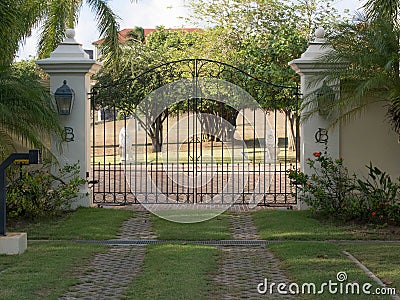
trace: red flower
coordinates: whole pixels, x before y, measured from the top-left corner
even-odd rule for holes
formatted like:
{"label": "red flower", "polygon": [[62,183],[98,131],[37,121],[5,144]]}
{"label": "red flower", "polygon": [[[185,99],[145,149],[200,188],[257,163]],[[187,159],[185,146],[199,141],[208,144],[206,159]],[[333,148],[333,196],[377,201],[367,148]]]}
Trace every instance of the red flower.
{"label": "red flower", "polygon": [[321,156],[321,152],[314,152],[313,155],[314,157],[318,157],[317,158]]}
{"label": "red flower", "polygon": [[40,184],[41,181],[41,178],[39,177],[38,176],[37,180]]}
{"label": "red flower", "polygon": [[376,216],[376,212],[375,211],[371,213],[371,216],[374,217]]}

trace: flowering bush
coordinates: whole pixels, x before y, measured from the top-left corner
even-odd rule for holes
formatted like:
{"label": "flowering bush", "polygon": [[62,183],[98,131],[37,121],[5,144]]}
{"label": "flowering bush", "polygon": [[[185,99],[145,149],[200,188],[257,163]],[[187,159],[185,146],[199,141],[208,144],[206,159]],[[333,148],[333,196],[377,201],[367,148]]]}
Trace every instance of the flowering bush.
{"label": "flowering bush", "polygon": [[357,193],[359,214],[361,215],[362,219],[368,220],[374,223],[391,223],[400,224],[400,207],[399,203],[400,195],[400,187],[399,182],[393,182],[390,176],[376,167],[373,167],[371,163],[368,167],[369,172],[368,177],[364,180],[358,179]]}
{"label": "flowering bush", "polygon": [[343,213],[351,201],[351,192],[355,187],[355,178],[348,175],[348,170],[343,164],[343,159],[340,158],[335,160],[325,154],[318,152],[313,152],[314,159],[308,159],[307,163],[311,170],[312,175],[310,176],[298,170],[293,170],[289,172],[289,177],[292,183],[296,185],[300,192],[300,199],[309,205],[311,209],[318,211],[322,211],[329,214],[335,213],[336,214]]}
{"label": "flowering bush", "polygon": [[361,179],[354,175],[350,176],[347,169],[343,164],[343,158],[333,159],[325,151],[324,153],[318,152],[313,153],[314,159],[308,159],[307,164],[310,168],[312,176],[310,176],[297,169],[289,171],[289,177],[293,185],[295,185],[300,192],[300,200],[304,201],[312,210],[322,212],[341,219],[355,219],[360,221],[384,224],[385,223],[400,224],[400,181],[394,183],[389,175],[379,169],[371,164],[367,167],[369,171],[368,177]]}
{"label": "flowering bush", "polygon": [[29,167],[24,167],[20,170],[14,170],[10,175],[10,183],[7,187],[7,212],[9,217],[33,218],[52,215],[56,214],[61,211],[70,207],[70,200],[76,197],[79,187],[86,181],[79,177],[80,168],[78,164],[66,165],[58,170],[58,178],[47,170],[50,168],[46,165],[37,170],[30,170]]}

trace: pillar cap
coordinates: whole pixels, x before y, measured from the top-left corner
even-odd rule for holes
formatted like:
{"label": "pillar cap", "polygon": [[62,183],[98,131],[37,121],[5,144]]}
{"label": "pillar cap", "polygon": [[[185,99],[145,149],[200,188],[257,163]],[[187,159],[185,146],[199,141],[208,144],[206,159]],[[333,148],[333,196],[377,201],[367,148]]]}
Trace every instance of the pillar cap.
{"label": "pillar cap", "polygon": [[41,67],[48,73],[86,73],[88,72],[93,73],[100,68],[101,64],[95,60],[89,58],[89,55],[83,50],[82,45],[75,40],[75,30],[71,28],[67,28],[65,34],[65,38],[51,54],[49,58],[38,60],[36,63]]}
{"label": "pillar cap", "polygon": [[314,40],[309,42],[309,45],[307,49],[301,56],[301,57],[293,60],[288,63],[299,75],[303,74],[308,72],[317,73],[323,70],[332,67],[327,64],[321,61],[321,57],[322,57],[332,51],[334,49],[330,46],[325,37],[325,32],[324,28],[320,27],[316,29],[314,34],[315,36]]}

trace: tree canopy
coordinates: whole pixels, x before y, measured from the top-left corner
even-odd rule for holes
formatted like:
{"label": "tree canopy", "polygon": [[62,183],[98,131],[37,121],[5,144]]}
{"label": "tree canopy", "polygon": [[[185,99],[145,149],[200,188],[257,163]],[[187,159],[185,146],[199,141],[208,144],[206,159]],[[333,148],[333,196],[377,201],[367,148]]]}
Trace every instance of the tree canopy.
{"label": "tree canopy", "polygon": [[[161,27],[146,37],[145,43],[140,42],[134,33],[133,39],[121,47],[121,60],[116,71],[104,67],[98,78],[98,85],[107,86],[130,80],[153,67],[166,62],[194,58],[200,58],[224,62],[246,72],[228,72],[210,64],[202,68],[204,77],[216,77],[227,80],[244,88],[266,109],[279,109],[287,114],[293,126],[297,117],[295,112],[298,105],[294,94],[279,91],[272,86],[261,82],[269,82],[279,85],[296,86],[298,79],[286,63],[300,56],[306,48],[310,32],[315,27],[321,24],[334,22],[338,12],[329,7],[333,0],[310,1],[300,0],[294,6],[279,0],[258,1],[240,0],[212,0],[202,1],[192,0],[188,3],[194,8],[192,18],[207,26],[203,30],[191,32],[180,30],[167,30]],[[119,109],[128,111],[154,89],[174,80],[181,79],[187,70],[177,64],[167,71],[161,68],[154,72],[145,75],[145,84],[129,85],[129,91],[123,92],[118,84],[118,95],[103,97],[104,101],[114,101]],[[217,104],[208,105],[202,101],[202,109],[211,108],[207,113],[218,114],[219,110],[230,114],[223,116],[226,120],[233,119],[237,111],[228,108],[220,109]],[[178,112],[183,107],[175,106],[168,113]],[[131,99],[127,101],[125,95],[130,93]],[[305,26],[298,26],[302,21]],[[125,107],[130,102],[130,108]]]}

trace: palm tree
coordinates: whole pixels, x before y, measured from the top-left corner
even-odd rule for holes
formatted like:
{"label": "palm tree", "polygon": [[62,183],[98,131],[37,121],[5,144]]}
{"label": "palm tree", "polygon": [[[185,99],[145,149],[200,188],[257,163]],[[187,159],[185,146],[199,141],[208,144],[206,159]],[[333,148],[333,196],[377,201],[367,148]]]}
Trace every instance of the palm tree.
{"label": "palm tree", "polygon": [[338,67],[320,76],[332,83],[340,81],[340,99],[333,102],[323,96],[305,103],[313,107],[308,116],[318,110],[318,102],[324,106],[329,113],[327,117],[335,124],[340,120],[351,120],[372,102],[380,102],[387,107],[387,119],[395,131],[400,133],[400,78],[399,74],[400,46],[399,40],[400,34],[400,28],[398,24],[398,16],[400,1],[388,0],[368,0],[365,5],[365,15],[359,14],[353,23],[342,24],[338,33],[330,37],[330,41],[335,51],[322,58],[325,62],[335,63]]}
{"label": "palm tree", "polygon": [[393,34],[392,41],[394,47],[391,58],[392,60],[393,78],[394,81],[387,97],[390,103],[388,109],[388,118],[394,130],[400,134],[400,90],[399,86],[400,80],[400,57],[399,53],[400,49],[400,7],[400,0],[368,0],[364,6],[367,16],[375,20],[385,19],[390,26],[390,29]]}
{"label": "palm tree", "polygon": [[0,66],[6,66],[10,65],[18,49],[20,42],[26,37],[30,35],[30,30],[32,26],[29,26],[29,22],[27,13],[34,10],[22,9],[22,1],[4,0],[0,0],[0,37],[1,35],[0,44],[0,49],[2,50],[2,54],[0,57]]}
{"label": "palm tree", "polygon": [[51,103],[48,91],[43,85],[37,71],[34,61],[28,62],[15,63],[12,66],[0,68],[0,159],[2,159],[11,152],[16,152],[18,145],[40,148],[45,150],[49,148],[49,133],[61,135],[61,128],[59,124],[57,113]]}
{"label": "palm tree", "polygon": [[2,21],[0,25],[1,40],[0,45],[3,52],[0,62],[3,65],[10,64],[18,48],[20,42],[30,35],[33,28],[40,27],[39,52],[39,58],[47,57],[57,46],[63,39],[66,28],[74,27],[77,23],[80,10],[84,2],[92,9],[98,22],[98,27],[100,34],[104,39],[103,48],[105,62],[117,61],[119,52],[118,37],[119,25],[117,21],[118,18],[108,5],[107,0],[4,0],[0,0],[0,18]]}
{"label": "palm tree", "polygon": [[364,4],[364,9],[367,16],[373,19],[382,18],[387,20],[394,25],[398,25],[399,21],[400,1],[398,0],[369,0]]}
{"label": "palm tree", "polygon": [[50,0],[41,0],[40,2],[48,2],[47,6],[38,10],[37,21],[36,25],[42,22],[39,45],[39,57],[47,57],[57,46],[64,37],[65,28],[74,28],[77,23],[80,10],[84,2],[89,6],[94,13],[98,24],[99,35],[105,39],[102,45],[105,63],[118,60],[119,48],[118,37],[119,25],[117,21],[118,18],[107,3],[107,0]]}
{"label": "palm tree", "polygon": [[[30,62],[30,66],[22,64],[22,72],[19,64],[12,64],[20,43],[31,34],[31,30],[36,27],[41,26],[41,35],[39,45],[39,57],[47,57],[63,39],[66,27],[75,27],[79,12],[83,4],[83,0],[0,0],[0,48],[2,52],[0,56],[0,159],[12,151],[16,150],[17,145],[21,143],[27,145],[46,149],[49,134],[61,134],[57,114],[50,104],[49,93],[43,86],[43,82],[37,73],[34,62]],[[106,63],[117,61],[119,52],[118,39],[118,28],[117,18],[108,5],[106,0],[85,0],[97,17],[99,32],[104,37],[103,50]]]}
{"label": "palm tree", "polygon": [[142,27],[138,27],[136,26],[135,28],[127,33],[127,37],[131,40],[136,41],[142,43],[144,43],[145,39],[144,29]]}

